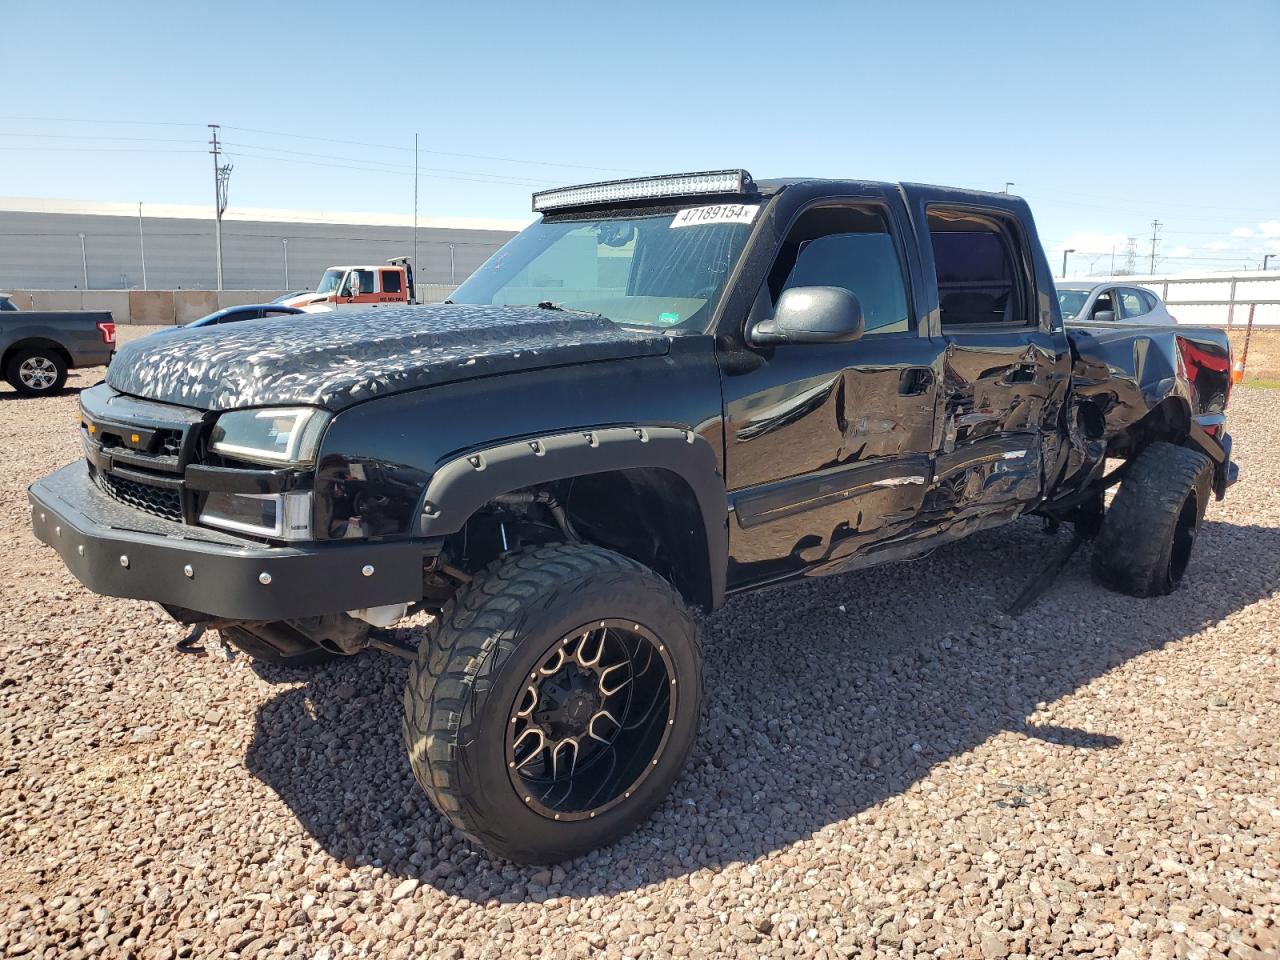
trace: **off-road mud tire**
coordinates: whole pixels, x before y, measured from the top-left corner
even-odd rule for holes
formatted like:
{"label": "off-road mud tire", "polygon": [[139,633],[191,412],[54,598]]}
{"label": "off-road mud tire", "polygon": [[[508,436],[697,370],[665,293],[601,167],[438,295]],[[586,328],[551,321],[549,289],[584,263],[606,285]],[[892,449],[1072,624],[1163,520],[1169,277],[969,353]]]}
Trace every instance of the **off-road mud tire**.
{"label": "off-road mud tire", "polygon": [[1171,593],[1181,582],[1211,494],[1213,470],[1211,461],[1198,451],[1165,442],[1154,442],[1142,451],[1132,463],[1106,513],[1093,549],[1093,568],[1098,581],[1111,588],[1140,598]]}
{"label": "off-road mud tire", "polygon": [[[701,709],[702,652],[696,626],[679,594],[655,572],[624,556],[593,545],[553,544],[518,552],[494,562],[448,602],[437,625],[423,641],[410,671],[404,698],[403,732],[413,773],[430,800],[454,826],[487,850],[519,863],[554,863],[614,842],[644,821],[667,794],[685,764],[694,741]],[[603,619],[635,620],[665,643],[678,689],[666,742],[656,755],[650,772],[621,800],[592,818],[560,821],[530,808],[513,785],[508,770],[506,730],[515,697],[552,644],[578,626]]]}

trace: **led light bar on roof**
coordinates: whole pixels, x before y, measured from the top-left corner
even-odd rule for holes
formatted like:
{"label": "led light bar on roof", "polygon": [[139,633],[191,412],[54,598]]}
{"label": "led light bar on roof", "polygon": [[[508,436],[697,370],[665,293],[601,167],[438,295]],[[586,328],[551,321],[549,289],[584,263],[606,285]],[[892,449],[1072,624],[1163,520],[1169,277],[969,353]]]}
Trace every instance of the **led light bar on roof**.
{"label": "led light bar on roof", "polygon": [[615,202],[701,195],[746,194],[754,192],[755,186],[750,174],[746,170],[737,169],[628,179],[580,185],[537,192],[533,196],[533,211],[540,212],[559,208],[596,205]]}

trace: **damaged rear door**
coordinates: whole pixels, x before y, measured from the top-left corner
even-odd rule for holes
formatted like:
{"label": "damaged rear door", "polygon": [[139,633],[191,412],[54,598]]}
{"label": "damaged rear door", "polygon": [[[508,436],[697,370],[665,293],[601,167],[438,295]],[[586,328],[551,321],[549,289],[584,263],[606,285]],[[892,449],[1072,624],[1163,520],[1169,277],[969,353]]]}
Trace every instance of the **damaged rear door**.
{"label": "damaged rear door", "polygon": [[1056,307],[1056,293],[1026,205],[1015,198],[992,198],[990,204],[974,204],[972,195],[962,198],[943,188],[904,186],[919,234],[926,273],[936,278],[936,325],[946,343],[942,397],[942,430],[933,478],[920,520],[955,535],[1006,521],[1039,500],[1058,462],[1061,443],[1058,416],[1069,384],[1070,354]]}

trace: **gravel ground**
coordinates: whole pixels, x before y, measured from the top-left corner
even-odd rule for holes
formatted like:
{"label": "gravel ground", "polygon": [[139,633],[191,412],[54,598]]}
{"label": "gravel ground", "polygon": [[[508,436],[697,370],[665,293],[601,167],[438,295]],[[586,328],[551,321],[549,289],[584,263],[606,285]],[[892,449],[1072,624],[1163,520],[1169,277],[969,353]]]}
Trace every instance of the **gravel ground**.
{"label": "gravel ground", "polygon": [[260,668],[242,658],[180,656],[170,650],[180,631],[152,606],[89,595],[28,532],[25,484],[75,457],[75,395],[24,401],[0,391],[0,515],[11,545],[0,560],[0,895],[0,947],[7,956],[398,958],[800,956],[1254,958],[1280,955],[1280,463],[1274,450],[1280,391],[1238,390],[1231,418],[1244,479],[1225,503],[1211,506],[1186,586],[1174,596],[1145,602],[1102,591],[1079,562],[1018,621],[993,612],[1015,594],[1051,546],[1031,522],[942,549],[927,559],[738,599],[706,623],[708,715],[692,764],[653,819],[619,845],[553,869],[513,867],[467,845],[430,807],[413,783],[398,734],[403,662],[373,653],[310,672]]}

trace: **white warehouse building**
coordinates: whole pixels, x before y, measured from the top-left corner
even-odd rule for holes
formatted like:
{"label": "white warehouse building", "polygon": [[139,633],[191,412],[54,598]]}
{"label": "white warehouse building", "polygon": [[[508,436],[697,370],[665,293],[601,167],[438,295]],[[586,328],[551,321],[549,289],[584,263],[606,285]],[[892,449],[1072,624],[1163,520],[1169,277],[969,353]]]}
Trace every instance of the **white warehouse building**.
{"label": "white warehouse building", "polygon": [[[184,290],[217,288],[215,230],[212,207],[84,201],[0,197],[0,289],[51,290]],[[412,215],[297,210],[231,208],[223,215],[222,236],[225,290],[287,290],[312,288],[327,267],[341,264],[380,263],[397,256],[415,257],[415,242]],[[419,216],[414,268],[419,282],[427,284],[458,284],[529,221],[521,220]]]}

